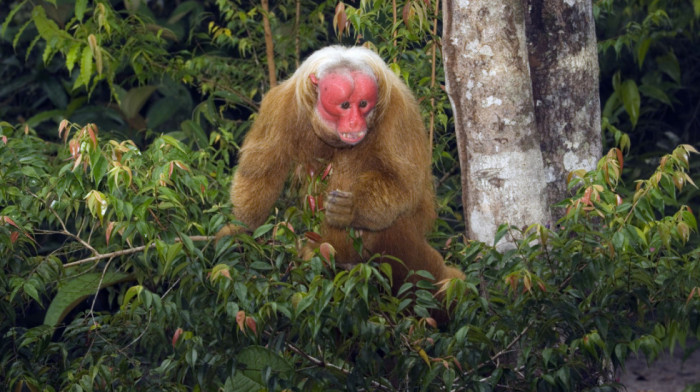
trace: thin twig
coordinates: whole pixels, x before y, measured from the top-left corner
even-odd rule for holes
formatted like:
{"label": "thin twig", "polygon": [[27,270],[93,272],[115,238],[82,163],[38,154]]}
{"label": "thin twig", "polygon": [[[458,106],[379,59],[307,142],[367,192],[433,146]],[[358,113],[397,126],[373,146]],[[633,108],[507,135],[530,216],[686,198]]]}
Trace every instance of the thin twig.
{"label": "thin twig", "polygon": [[78,236],[68,231],[65,224],[58,214],[57,214],[55,210],[49,206],[49,209],[54,215],[58,220],[62,228],[62,232],[59,234],[64,234],[74,239],[80,243],[86,248],[90,250],[94,255],[100,255],[100,253],[96,250],[88,243],[83,240]]}
{"label": "thin twig", "polygon": [[270,88],[275,87],[277,83],[275,65],[274,48],[273,44],[271,28],[269,18],[269,4],[268,0],[261,0],[261,3],[263,11],[262,15],[263,21],[264,32],[267,60],[268,72],[269,78]]}
{"label": "thin twig", "polygon": [[429,128],[430,150],[432,153],[433,146],[435,115],[435,99],[433,91],[436,83],[436,65],[437,57],[436,59],[437,49],[437,28],[439,13],[439,8],[440,0],[435,0],[435,6],[432,33],[432,40],[433,42],[431,50],[432,57],[431,70],[431,81],[430,85],[431,97],[430,101],[431,107]]}
{"label": "thin twig", "polygon": [[[393,26],[393,30],[394,30],[392,34],[393,36],[393,47],[396,48],[397,46],[397,28],[398,30],[397,21],[397,4],[396,0],[392,0],[392,6]],[[392,61],[394,63],[398,62],[396,56],[395,56]]]}
{"label": "thin twig", "polygon": [[301,0],[296,0],[296,8],[295,25],[294,30],[295,28],[295,60],[296,68],[300,67],[300,32],[299,25],[300,27],[301,9]]}
{"label": "thin twig", "polygon": [[[63,267],[68,268],[87,263],[97,261],[104,259],[113,257],[117,257],[141,252],[149,248],[155,247],[155,242],[149,245],[145,245],[113,252],[104,254],[97,253],[97,256],[90,257],[72,262],[64,264]],[[213,236],[190,236],[189,239],[193,241],[210,241],[216,238]],[[182,242],[182,239],[178,238],[173,240],[176,242]]]}
{"label": "thin twig", "polygon": [[[496,364],[496,360],[501,356],[505,354],[510,352],[513,346],[522,339],[522,338],[529,330],[532,324],[530,323],[509,343],[507,347],[490,357],[490,359],[481,363],[474,368],[466,372],[465,371],[465,376],[469,376],[476,372],[485,366],[491,363]],[[455,382],[460,378],[458,377]]]}
{"label": "thin twig", "polygon": [[[322,367],[331,369],[340,372],[346,376],[350,376],[352,372],[341,367],[331,363],[326,362],[317,358],[313,357],[291,343],[284,341],[287,348],[301,356],[310,362],[314,365],[318,367]],[[384,385],[376,381],[370,380],[370,384],[375,390],[388,391],[393,391],[394,389],[390,387]]]}
{"label": "thin twig", "polygon": [[94,308],[99,291],[102,287],[103,281],[110,264],[113,259],[114,258],[110,258],[103,269],[102,272],[101,276],[96,289],[95,294],[93,298],[89,312],[89,314],[91,317],[94,325],[97,325],[97,321],[95,319],[94,312]]}

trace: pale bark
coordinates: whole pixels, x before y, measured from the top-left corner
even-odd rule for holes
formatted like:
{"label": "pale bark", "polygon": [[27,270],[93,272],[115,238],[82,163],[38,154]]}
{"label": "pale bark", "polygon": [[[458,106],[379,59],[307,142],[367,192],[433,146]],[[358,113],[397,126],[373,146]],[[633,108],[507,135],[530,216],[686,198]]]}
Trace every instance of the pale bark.
{"label": "pale bark", "polygon": [[522,227],[535,223],[550,224],[559,217],[560,211],[550,211],[550,206],[566,198],[566,178],[569,172],[578,169],[593,170],[601,152],[600,111],[598,88],[598,71],[592,5],[584,0],[507,0],[500,2],[485,0],[444,0],[443,51],[447,91],[453,106],[462,177],[463,203],[468,237],[490,243],[499,224],[506,223]]}
{"label": "pale bark", "polygon": [[453,106],[462,177],[463,204],[468,238],[492,243],[498,224],[506,223],[520,227],[535,223],[548,223],[549,217],[544,190],[546,185],[539,137],[536,132],[534,109],[527,52],[523,5],[518,1],[465,0],[459,1],[444,0],[443,49],[447,91]]}
{"label": "pale bark", "polygon": [[[592,5],[591,1],[575,0],[530,0],[528,16],[526,20],[530,66],[535,103],[536,123],[541,139],[547,185],[547,204],[551,206],[567,197],[566,178],[570,172],[578,169],[593,170],[601,154],[601,140],[599,82],[599,71]],[[552,210],[552,216],[558,218],[563,212]]]}

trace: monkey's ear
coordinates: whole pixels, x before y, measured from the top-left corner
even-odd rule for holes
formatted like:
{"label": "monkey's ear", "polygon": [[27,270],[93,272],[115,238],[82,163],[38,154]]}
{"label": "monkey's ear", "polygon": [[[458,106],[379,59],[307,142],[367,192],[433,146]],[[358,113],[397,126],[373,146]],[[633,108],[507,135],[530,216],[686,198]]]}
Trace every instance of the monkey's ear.
{"label": "monkey's ear", "polygon": [[309,75],[309,77],[312,83],[317,86],[319,82],[319,81],[316,76],[316,75],[312,73],[312,74]]}

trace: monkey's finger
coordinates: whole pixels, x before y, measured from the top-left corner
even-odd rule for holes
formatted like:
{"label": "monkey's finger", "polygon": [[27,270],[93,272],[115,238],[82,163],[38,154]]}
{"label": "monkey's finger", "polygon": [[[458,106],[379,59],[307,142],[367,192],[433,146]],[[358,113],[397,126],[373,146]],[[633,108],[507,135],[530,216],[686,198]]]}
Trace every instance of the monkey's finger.
{"label": "monkey's finger", "polygon": [[348,192],[336,191],[332,191],[328,196],[326,203],[327,204],[326,208],[333,208],[333,206],[338,207],[345,207],[350,208],[353,204],[353,198],[352,193]]}
{"label": "monkey's finger", "polygon": [[329,193],[329,196],[340,199],[343,199],[352,198],[353,194],[350,192],[342,191],[338,190],[334,190]]}
{"label": "monkey's finger", "polygon": [[223,238],[229,236],[233,236],[237,234],[241,233],[245,231],[244,227],[238,225],[232,224],[227,224],[220,229],[215,236],[215,241],[217,242]]}
{"label": "monkey's finger", "polygon": [[345,215],[352,213],[352,203],[346,200],[340,201],[334,201],[332,200],[327,202],[325,208],[326,214]]}
{"label": "monkey's finger", "polygon": [[332,226],[339,227],[345,227],[349,226],[352,221],[352,214],[350,213],[342,212],[326,211],[325,218],[326,223]]}

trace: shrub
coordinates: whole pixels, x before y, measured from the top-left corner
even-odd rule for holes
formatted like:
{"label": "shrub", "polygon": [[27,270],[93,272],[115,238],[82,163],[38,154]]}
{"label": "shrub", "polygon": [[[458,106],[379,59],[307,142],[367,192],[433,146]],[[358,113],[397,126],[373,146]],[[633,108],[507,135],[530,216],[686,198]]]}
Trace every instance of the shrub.
{"label": "shrub", "polygon": [[444,245],[447,258],[460,264],[467,274],[466,281],[455,281],[445,293],[452,322],[437,329],[427,310],[443,307],[422,284],[390,293],[388,265],[371,262],[348,271],[335,269],[332,259],[319,255],[304,263],[295,253],[306,232],[316,229],[320,213],[306,205],[280,209],[254,233],[213,244],[209,238],[227,215],[217,201],[225,199],[224,165],[205,151],[196,152],[171,137],[162,135],[143,151],[128,141],[103,140],[94,124],[81,126],[65,121],[60,128],[66,143],[50,144],[22,128],[3,123],[0,162],[2,294],[2,375],[10,389],[23,385],[32,390],[134,390],[217,390],[441,389],[491,390],[503,387],[544,390],[605,389],[614,368],[621,367],[631,353],[641,351],[651,357],[699,332],[700,253],[689,240],[698,227],[693,213],[685,206],[670,210],[677,195],[690,181],[686,172],[691,146],[681,146],[661,160],[658,170],[629,195],[616,193],[623,156],[615,148],[600,161],[597,171],[576,173],[570,178],[577,195],[562,203],[570,209],[557,227],[532,226],[523,230],[502,225],[496,242],[504,236],[522,237],[513,249],[501,252],[486,244],[453,240]]}

